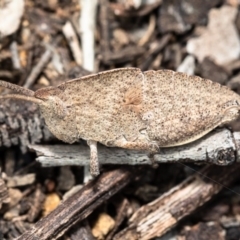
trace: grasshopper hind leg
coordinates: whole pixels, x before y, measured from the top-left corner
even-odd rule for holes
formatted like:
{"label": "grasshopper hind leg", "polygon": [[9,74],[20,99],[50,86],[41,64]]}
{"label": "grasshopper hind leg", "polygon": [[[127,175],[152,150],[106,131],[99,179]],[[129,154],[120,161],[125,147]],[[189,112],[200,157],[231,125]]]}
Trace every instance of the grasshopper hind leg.
{"label": "grasshopper hind leg", "polygon": [[129,141],[127,140],[123,137],[122,137],[115,141],[114,142],[114,146],[128,149],[139,150],[144,150],[149,152],[153,154],[159,152],[159,147],[157,143],[156,142],[148,141],[137,140],[135,141]]}
{"label": "grasshopper hind leg", "polygon": [[239,116],[240,110],[240,106],[238,102],[239,101],[234,100],[232,101],[230,101],[223,105],[222,107],[224,110],[223,118],[221,120],[221,124],[219,125],[223,125],[237,119]]}
{"label": "grasshopper hind leg", "polygon": [[140,150],[144,150],[149,152],[148,157],[149,155],[149,158],[152,163],[153,167],[154,167],[158,166],[156,162],[155,163],[154,155],[158,153],[160,151],[159,144],[158,146],[157,142],[149,141],[149,139],[138,139],[134,141],[127,141],[126,138],[122,137],[121,138],[115,141],[114,144],[115,146],[128,149]]}

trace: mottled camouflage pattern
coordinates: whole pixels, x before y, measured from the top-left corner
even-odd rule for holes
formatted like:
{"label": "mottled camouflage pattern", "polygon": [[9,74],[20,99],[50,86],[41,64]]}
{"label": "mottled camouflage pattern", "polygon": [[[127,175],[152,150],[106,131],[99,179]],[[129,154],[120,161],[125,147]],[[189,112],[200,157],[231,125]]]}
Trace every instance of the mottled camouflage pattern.
{"label": "mottled camouflage pattern", "polygon": [[87,140],[94,140],[109,146],[115,146],[138,149],[148,149],[152,144],[156,144],[161,147],[181,145],[196,140],[218,126],[233,120],[238,116],[240,99],[240,96],[235,93],[226,87],[214,82],[194,76],[189,76],[183,73],[179,73],[168,70],[151,71],[143,72],[139,69],[135,68],[123,68],[104,72],[68,81],[55,88],[45,89],[41,89],[34,94],[38,98],[43,99],[41,92],[45,93],[49,103],[40,106],[47,124],[52,132],[60,139],[67,142],[73,142],[80,138]]}

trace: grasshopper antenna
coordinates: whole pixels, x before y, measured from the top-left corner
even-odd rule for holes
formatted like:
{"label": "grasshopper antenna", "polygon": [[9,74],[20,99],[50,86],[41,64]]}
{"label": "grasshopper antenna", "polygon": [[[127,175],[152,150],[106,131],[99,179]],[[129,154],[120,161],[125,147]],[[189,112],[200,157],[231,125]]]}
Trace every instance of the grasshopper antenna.
{"label": "grasshopper antenna", "polygon": [[7,99],[11,98],[12,99],[16,99],[28,101],[35,103],[39,104],[38,105],[43,103],[43,101],[34,97],[35,92],[31,90],[24,88],[15,84],[10,83],[5,81],[0,80],[0,86],[10,89],[21,94],[8,94],[1,96],[0,95],[0,99]]}
{"label": "grasshopper antenna", "polygon": [[0,96],[0,99],[16,99],[28,101],[38,104],[38,105],[43,104],[43,101],[41,100],[31,96],[27,96],[18,94],[5,94],[7,95]]}
{"label": "grasshopper antenna", "polygon": [[10,83],[5,81],[0,80],[0,86],[2,86],[2,87],[10,89],[18,93],[20,93],[26,96],[31,96],[33,97],[35,92],[31,90],[24,88],[15,84]]}

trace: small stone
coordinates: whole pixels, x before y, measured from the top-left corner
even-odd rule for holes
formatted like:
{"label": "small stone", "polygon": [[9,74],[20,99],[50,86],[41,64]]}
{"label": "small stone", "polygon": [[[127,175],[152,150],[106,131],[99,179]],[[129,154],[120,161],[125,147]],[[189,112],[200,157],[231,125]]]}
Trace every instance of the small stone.
{"label": "small stone", "polygon": [[105,213],[101,213],[99,216],[92,229],[92,232],[93,236],[99,240],[101,240],[105,239],[104,236],[106,236],[110,231],[114,227],[115,223],[114,219],[109,216],[109,215]]}
{"label": "small stone", "polygon": [[59,205],[61,201],[59,196],[55,193],[52,193],[47,195],[43,205],[43,216],[46,216],[51,212]]}

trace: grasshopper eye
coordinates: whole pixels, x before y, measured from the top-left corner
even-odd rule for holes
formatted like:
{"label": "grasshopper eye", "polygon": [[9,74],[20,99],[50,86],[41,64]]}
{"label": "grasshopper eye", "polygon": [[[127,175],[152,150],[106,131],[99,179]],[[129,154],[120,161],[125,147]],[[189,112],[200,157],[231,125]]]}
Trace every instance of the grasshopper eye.
{"label": "grasshopper eye", "polygon": [[55,96],[56,96],[62,92],[59,88],[53,87],[45,87],[47,88],[43,88],[36,91],[34,95],[36,98],[44,100],[48,100],[50,98],[48,97]]}
{"label": "grasshopper eye", "polygon": [[49,96],[48,90],[47,92],[45,89],[40,89],[36,91],[34,95],[37,99],[47,100]]}

